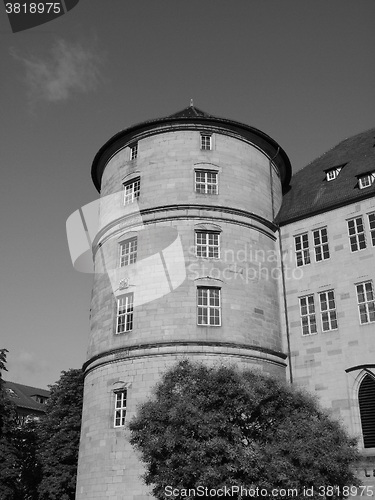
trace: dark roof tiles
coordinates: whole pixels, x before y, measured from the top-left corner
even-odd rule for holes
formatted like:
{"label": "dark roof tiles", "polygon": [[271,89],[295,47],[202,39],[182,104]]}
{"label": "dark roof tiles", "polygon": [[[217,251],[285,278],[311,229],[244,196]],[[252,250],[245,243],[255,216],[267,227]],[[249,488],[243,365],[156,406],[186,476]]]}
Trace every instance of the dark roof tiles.
{"label": "dark roof tiles", "polygon": [[50,391],[43,389],[37,388],[16,383],[7,381],[4,381],[4,385],[5,389],[11,390],[8,391],[9,399],[15,403],[17,407],[27,409],[38,411],[45,411],[45,405],[37,402],[34,398],[36,396],[41,396],[47,399],[50,395]]}
{"label": "dark roof tiles", "polygon": [[[375,171],[375,127],[345,140],[312,162],[292,176],[289,188],[284,196],[282,206],[276,220],[278,224],[282,225],[333,209],[346,204],[352,203],[357,200],[375,196],[375,183],[370,187],[363,189],[359,189],[358,176]],[[327,182],[326,171],[342,165],[341,173],[333,180]]]}
{"label": "dark roof tiles", "polygon": [[178,112],[168,116],[167,118],[195,118],[199,117],[206,118],[212,118],[213,116],[208,113],[201,110],[191,105],[190,106]]}

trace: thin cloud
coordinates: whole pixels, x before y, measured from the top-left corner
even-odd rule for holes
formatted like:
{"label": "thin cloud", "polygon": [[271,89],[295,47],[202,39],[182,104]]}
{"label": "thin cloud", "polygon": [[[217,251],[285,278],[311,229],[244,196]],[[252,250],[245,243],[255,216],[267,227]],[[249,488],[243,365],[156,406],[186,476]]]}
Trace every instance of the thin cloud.
{"label": "thin cloud", "polygon": [[20,56],[15,50],[11,50],[11,55],[16,59],[23,63],[26,73],[25,80],[27,84],[29,97],[32,103],[40,100],[50,102],[67,101],[74,93],[85,93],[96,89],[101,81],[99,69],[102,61],[98,53],[91,48],[86,47],[79,43],[73,43],[60,39],[55,42],[48,54],[43,56],[35,55],[28,57]]}
{"label": "thin cloud", "polygon": [[[42,379],[50,367],[45,359],[33,352],[21,351],[13,357],[11,352],[9,353],[7,366],[8,370],[4,378],[11,381],[29,385],[29,380]],[[31,381],[30,385],[34,385],[36,383]]]}

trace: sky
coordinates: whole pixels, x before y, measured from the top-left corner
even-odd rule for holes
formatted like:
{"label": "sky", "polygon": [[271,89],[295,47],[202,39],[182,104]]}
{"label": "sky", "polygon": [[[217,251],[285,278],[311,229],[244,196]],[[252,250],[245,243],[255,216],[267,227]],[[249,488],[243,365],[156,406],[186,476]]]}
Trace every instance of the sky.
{"label": "sky", "polygon": [[188,106],[192,98],[195,106],[213,115],[238,121],[260,129],[278,142],[288,155],[295,172],[344,139],[375,126],[375,29],[375,2],[371,0],[140,0],[131,2],[123,0],[80,0],[77,6],[59,18],[40,26],[13,34],[4,7],[0,4],[0,231],[0,348],[9,349],[6,380],[44,388],[58,380],[62,371],[81,367],[85,361],[88,342],[92,275],[78,272],[72,267],[64,224],[71,213],[99,197],[91,181],[91,164],[99,148],[116,133],[136,123],[172,114]]}

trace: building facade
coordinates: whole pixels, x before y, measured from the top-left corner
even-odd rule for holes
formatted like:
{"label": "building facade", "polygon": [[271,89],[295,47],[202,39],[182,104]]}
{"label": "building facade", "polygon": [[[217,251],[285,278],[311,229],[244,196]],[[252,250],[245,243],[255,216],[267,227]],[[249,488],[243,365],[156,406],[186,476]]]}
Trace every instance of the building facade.
{"label": "building facade", "polygon": [[293,382],[317,394],[322,405],[329,409],[347,428],[351,435],[358,438],[360,452],[363,458],[357,468],[360,479],[375,490],[375,297],[375,128],[345,140],[295,174],[292,179],[276,221],[279,225],[284,268],[288,268],[289,274],[284,272],[285,304],[288,320],[285,324],[285,338],[289,338],[290,352],[290,364]]}
{"label": "building facade", "polygon": [[125,489],[127,500],[148,500],[152,498],[140,479],[142,468],[128,440],[124,422],[132,417],[138,404],[146,399],[161,374],[178,360],[186,357],[211,363],[231,362],[237,365],[256,368],[279,377],[285,377],[286,355],[282,346],[279,303],[279,281],[273,275],[274,261],[263,261],[262,272],[269,277],[263,280],[250,254],[274,254],[278,251],[275,216],[281,206],[283,185],[288,185],[291,170],[288,158],[275,141],[259,130],[228,120],[218,119],[191,106],[169,117],[140,124],[117,134],[101,148],[94,160],[92,172],[93,180],[101,195],[99,230],[93,244],[95,271],[91,311],[91,329],[86,374],[77,491],[77,499],[109,498],[123,500]]}
{"label": "building facade", "polygon": [[[84,401],[76,499],[109,499],[149,500],[153,498],[141,481],[142,465],[129,443],[126,423],[135,413],[138,404],[146,400],[162,373],[183,357],[214,364],[223,362],[258,369],[268,374],[289,379],[318,393],[323,404],[344,420],[351,432],[362,436],[361,446],[368,466],[375,451],[372,434],[373,381],[370,361],[373,357],[375,316],[373,291],[375,228],[374,187],[371,167],[364,165],[352,167],[353,161],[341,156],[322,163],[311,164],[291,179],[291,166],[286,153],[272,138],[252,127],[210,115],[191,105],[177,114],[136,125],[116,134],[98,152],[92,165],[92,178],[100,194],[99,224],[92,246],[95,270],[91,309],[91,329],[85,373]],[[354,196],[348,180],[336,199],[338,183],[354,175],[359,186]]]}

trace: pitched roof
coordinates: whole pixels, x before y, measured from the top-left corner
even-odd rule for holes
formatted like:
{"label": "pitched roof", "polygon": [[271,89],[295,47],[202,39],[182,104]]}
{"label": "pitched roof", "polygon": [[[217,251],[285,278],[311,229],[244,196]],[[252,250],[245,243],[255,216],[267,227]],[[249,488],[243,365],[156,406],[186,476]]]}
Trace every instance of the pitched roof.
{"label": "pitched roof", "polygon": [[[364,189],[359,189],[358,176],[371,172],[375,172],[375,127],[369,130],[346,139],[293,175],[288,189],[283,198],[282,206],[276,218],[276,222],[281,225],[302,219],[352,203],[359,200],[375,196],[375,183]],[[342,168],[338,176],[333,180],[327,182],[326,171],[341,166]]]}
{"label": "pitched roof", "polygon": [[190,107],[185,108],[182,110],[167,117],[168,118],[193,118],[200,117],[209,118],[213,118],[213,116],[199,109],[192,105],[188,106]]}
{"label": "pitched roof", "polygon": [[37,411],[41,411],[45,412],[45,404],[39,403],[33,399],[33,396],[41,396],[47,399],[50,395],[50,391],[43,389],[37,388],[16,383],[7,381],[4,381],[4,386],[8,393],[10,399],[15,403],[18,408],[20,408]]}

